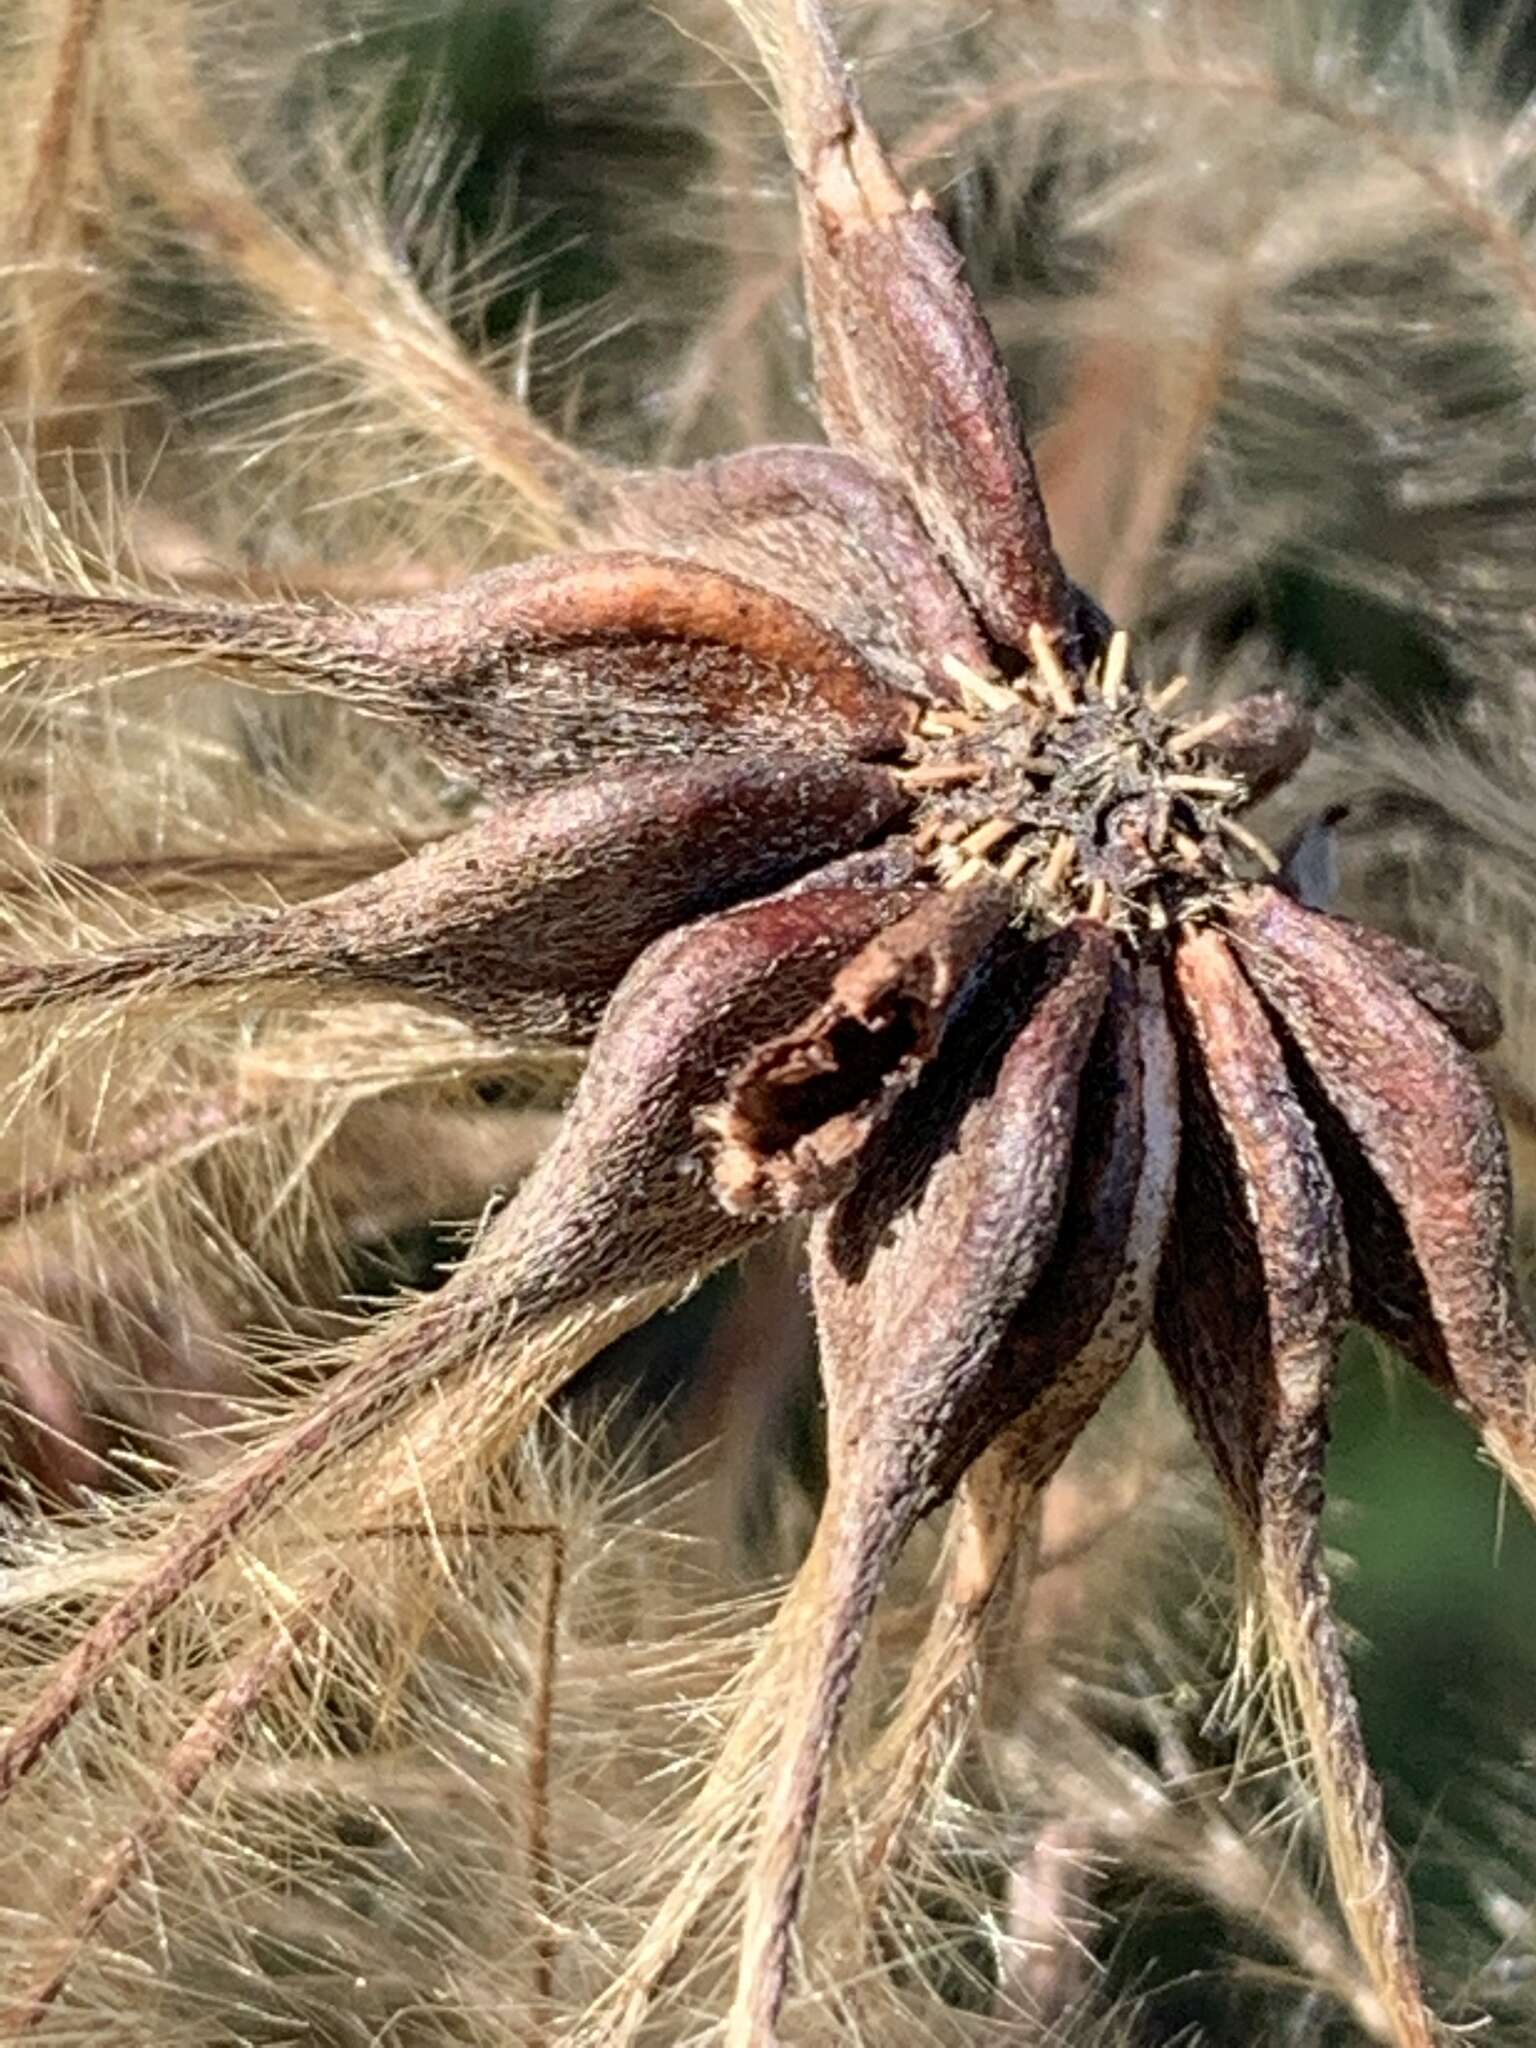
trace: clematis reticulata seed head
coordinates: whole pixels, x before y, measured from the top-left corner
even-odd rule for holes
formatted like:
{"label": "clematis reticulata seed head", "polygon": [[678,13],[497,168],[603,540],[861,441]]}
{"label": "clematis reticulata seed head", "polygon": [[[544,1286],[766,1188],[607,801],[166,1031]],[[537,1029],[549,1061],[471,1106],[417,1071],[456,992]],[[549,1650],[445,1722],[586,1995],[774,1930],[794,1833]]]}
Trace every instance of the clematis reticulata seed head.
{"label": "clematis reticulata seed head", "polygon": [[[806,1216],[828,1427],[828,1488],[813,1549],[779,1622],[789,1694],[769,1740],[728,1744],[699,1812],[726,1811],[768,1748],[729,2048],[765,2048],[775,2038],[818,1806],[857,1658],[888,1571],[918,1518],[956,1493],[991,1534],[966,1560],[966,1611],[981,1612],[1029,1498],[1044,1486],[1146,1338],[1153,1338],[1229,1503],[1320,1784],[1341,1899],[1395,2041],[1426,2048],[1436,2033],[1329,1603],[1318,1532],[1333,1358],[1351,1320],[1382,1332],[1470,1417],[1524,1501],[1536,1510],[1532,1356],[1510,1277],[1508,1172],[1496,1115],[1472,1054],[1498,1035],[1493,1003],[1462,970],[1296,901],[1244,814],[1301,765],[1313,733],[1307,710],[1274,691],[1213,711],[1189,708],[1181,678],[1158,679],[1061,564],[997,351],[938,212],[901,183],[865,118],[815,0],[762,0],[747,11],[773,73],[798,190],[817,400],[830,448],[762,448],[676,474],[588,473],[579,513],[591,546],[388,605],[221,607],[14,588],[0,594],[0,635],[19,649],[185,657],[281,687],[322,687],[413,733],[483,792],[480,819],[382,874],[289,909],[84,959],[10,965],[0,976],[5,1008],[285,982],[440,1005],[508,1043],[584,1044],[589,1058],[561,1137],[438,1298],[377,1340],[308,1412],[242,1461],[52,1675],[0,1754],[0,1791],[41,1761],[109,1664],[425,1357],[423,1332],[474,1326],[477,1356],[587,1308],[592,1317],[537,1386],[548,1393],[608,1334],[788,1219]],[[696,1865],[621,1982],[631,2029],[708,1894],[721,1842],[702,1824]]]}

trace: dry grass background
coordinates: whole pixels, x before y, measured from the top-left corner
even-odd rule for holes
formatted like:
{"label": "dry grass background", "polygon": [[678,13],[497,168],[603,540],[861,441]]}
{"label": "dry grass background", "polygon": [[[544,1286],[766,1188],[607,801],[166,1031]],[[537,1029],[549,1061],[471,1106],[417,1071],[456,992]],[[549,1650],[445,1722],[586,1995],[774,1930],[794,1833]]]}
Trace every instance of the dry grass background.
{"label": "dry grass background", "polygon": [[[1536,1150],[1532,437],[1536,422],[1536,141],[1520,92],[1528,9],[1468,28],[1439,7],[1063,0],[904,0],[843,19],[875,120],[954,226],[1013,369],[1069,566],[1213,697],[1284,674],[1321,705],[1326,743],[1270,835],[1312,832],[1342,905],[1475,966],[1499,992],[1511,1027],[1493,1062],[1527,1196]],[[458,84],[433,11],[358,4],[15,0],[0,28],[0,358],[7,572],[102,589],[365,596],[423,589],[579,532],[583,445],[621,462],[674,461],[809,431],[788,183],[756,64],[724,7],[581,0],[456,19]],[[0,1859],[0,1958],[13,1996],[69,1966],[33,2036],[53,2043],[542,2043],[705,2039],[729,1989],[729,1861],[649,2015],[625,2005],[660,1897],[695,1855],[687,1802],[752,1665],[771,1590],[803,1544],[817,1472],[811,1347],[793,1259],[770,1256],[604,1355],[532,1436],[496,1423],[506,1363],[461,1329],[420,1359],[425,1418],[368,1454],[343,1446],[325,1476],[119,1668],[52,1768],[14,1799]],[[823,1833],[795,2040],[964,2043],[1382,2039],[1372,1995],[1318,1886],[1314,1816],[1234,1644],[1209,1499],[1148,1361],[1050,1492],[1017,1597],[993,1618],[974,1698],[935,1685],[914,1810],[892,1838],[890,1715],[934,1609],[937,1527],[884,1616]],[[360,1295],[427,1284],[543,1151],[574,1074],[403,1006],[256,1000],[86,1005],[0,1039],[0,1366],[9,1385],[0,1713],[156,1540],[164,1512],[358,1338]],[[295,899],[381,867],[475,813],[476,792],[338,702],[257,692],[180,667],[48,661],[15,645],[0,698],[0,916],[9,953],[60,952]],[[1441,2006],[1502,2042],[1535,2039],[1529,1707],[1491,1679],[1464,1780],[1440,1816],[1400,1801]],[[1438,1715],[1444,1675],[1389,1666],[1402,1720]],[[220,1728],[224,1676],[254,1653],[263,1697]],[[1486,1534],[1483,1597],[1534,1609]],[[1355,1410],[1397,1399],[1375,1360],[1359,1360]],[[295,1604],[317,1571],[345,1581],[316,1624]]]}

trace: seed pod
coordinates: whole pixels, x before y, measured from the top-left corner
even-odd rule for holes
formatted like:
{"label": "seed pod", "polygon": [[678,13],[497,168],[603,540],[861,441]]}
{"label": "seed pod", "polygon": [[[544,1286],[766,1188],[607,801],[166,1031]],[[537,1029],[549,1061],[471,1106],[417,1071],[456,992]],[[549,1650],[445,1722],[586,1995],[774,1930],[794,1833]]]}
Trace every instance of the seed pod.
{"label": "seed pod", "polygon": [[1334,1121],[1330,1155],[1349,1219],[1357,1300],[1363,1316],[1388,1334],[1475,1419],[1491,1452],[1526,1501],[1536,1508],[1536,1360],[1524,1329],[1512,1273],[1508,1159],[1495,1105],[1475,1063],[1403,985],[1388,975],[1331,920],[1294,904],[1278,891],[1261,891],[1234,918],[1243,968],[1285,1025]]}
{"label": "seed pod", "polygon": [[1058,642],[1075,629],[1075,595],[1051,546],[1048,522],[994,341],[963,275],[962,260],[927,199],[909,199],[866,120],[819,10],[801,0],[761,11],[760,44],[775,74],[790,152],[800,179],[802,266],[814,341],[818,407],[829,436],[900,480],[993,638],[1025,653],[1033,625]]}
{"label": "seed pod", "polygon": [[968,604],[903,490],[854,454],[820,447],[783,446],[751,449],[682,471],[644,472],[617,480],[598,526],[604,537],[702,561],[750,579],[835,626],[880,672],[903,689],[917,688],[944,703],[955,701],[946,659],[984,669],[991,663],[987,643]]}
{"label": "seed pod", "polygon": [[1245,784],[1250,800],[1257,802],[1287,781],[1306,760],[1315,739],[1315,721],[1310,711],[1287,692],[1277,690],[1252,694],[1239,700],[1227,713],[1214,715],[1201,748],[1213,763]]}
{"label": "seed pod", "polygon": [[771,2039],[787,1980],[789,1945],[830,1752],[878,1593],[889,1565],[919,1514],[945,1495],[1000,1421],[1019,1412],[999,1353],[1013,1317],[1049,1258],[1062,1215],[1080,1079],[1109,989],[1115,945],[1104,931],[1085,926],[1062,934],[1041,962],[1045,988],[1006,996],[1001,972],[971,1017],[972,1055],[914,1093],[882,1138],[883,1161],[816,1229],[813,1276],[828,1404],[829,1485],[813,1551],[793,1594],[803,1638],[795,1695],[787,1710],[746,1908],[737,1994],[727,2038],[733,2048]]}
{"label": "seed pod", "polygon": [[918,708],[886,684],[848,642],[786,600],[743,580],[696,564],[634,554],[544,558],[414,599],[347,610],[314,606],[220,607],[18,588],[0,589],[0,651],[202,661],[257,685],[307,687],[339,696],[363,712],[412,729],[424,747],[502,796],[607,761],[685,750],[738,751],[757,745],[879,759],[901,751]]}
{"label": "seed pod", "polygon": [[1158,1341],[1197,1436],[1218,1471],[1255,1560],[1266,1620],[1296,1704],[1318,1779],[1337,1886],[1353,1932],[1388,2010],[1395,2040],[1410,2048],[1431,2048],[1437,2034],[1420,1986],[1407,1894],[1384,1828],[1381,1795],[1369,1764],[1323,1564],[1320,1525],[1323,1467],[1334,1358],[1350,1301],[1343,1211],[1320,1147],[1288,1081],[1283,1052],[1221,935],[1185,934],[1175,953],[1175,975],[1184,1023],[1187,1124],[1174,1242],[1161,1293]]}
{"label": "seed pod", "polygon": [[906,800],[891,771],[851,762],[772,754],[656,766],[643,773],[595,775],[509,806],[381,873],[287,910],[225,927],[65,961],[0,968],[0,1012],[90,997],[185,994],[220,985],[245,990],[274,982],[351,995],[403,997],[440,1007],[508,1041],[580,1042],[590,1035],[615,984],[647,943],[680,923],[783,882],[799,870],[857,846],[899,814]]}

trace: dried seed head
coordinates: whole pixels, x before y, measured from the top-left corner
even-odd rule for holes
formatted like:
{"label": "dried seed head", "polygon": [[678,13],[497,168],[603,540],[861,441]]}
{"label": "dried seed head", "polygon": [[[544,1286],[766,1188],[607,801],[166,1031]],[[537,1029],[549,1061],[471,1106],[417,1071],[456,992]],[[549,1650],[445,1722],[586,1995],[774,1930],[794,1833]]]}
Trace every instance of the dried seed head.
{"label": "dried seed head", "polygon": [[969,708],[961,724],[940,710],[922,721],[913,744],[919,756],[906,781],[921,798],[913,830],[936,872],[954,887],[992,869],[1015,887],[1021,909],[1053,926],[1087,913],[1131,934],[1156,934],[1216,904],[1234,884],[1233,844],[1266,853],[1235,821],[1238,813],[1294,770],[1304,757],[1312,732],[1308,715],[1278,693],[1248,699],[1225,712],[1187,722],[1168,716],[1157,691],[1145,691],[1128,672],[1122,635],[1115,635],[1102,655],[1081,671],[1070,670],[1037,635],[1034,665],[1011,682],[950,667]]}
{"label": "dried seed head", "polygon": [[[1320,1470],[1333,1351],[1347,1310],[1388,1332],[1478,1420],[1495,1455],[1536,1505],[1531,1353],[1508,1268],[1508,1198],[1496,1119],[1464,1045],[1488,1043],[1498,1017],[1458,972],[1240,879],[1277,864],[1239,815],[1297,767],[1311,738],[1307,715],[1273,692],[1180,722],[1181,677],[1156,690],[1057,558],[998,350],[934,207],[904,188],[852,89],[816,0],[738,0],[773,74],[797,181],[818,406],[835,451],[775,447],[648,478],[587,462],[478,381],[409,291],[336,278],[264,213],[214,134],[203,135],[201,179],[180,179],[178,147],[148,132],[125,158],[205,251],[384,390],[412,378],[423,432],[478,459],[591,549],[451,582],[414,574],[357,604],[203,604],[100,594],[71,559],[66,589],[0,589],[0,652],[50,715],[81,683],[50,657],[191,663],[268,686],[326,689],[474,778],[495,808],[411,860],[273,916],[0,977],[0,1007],[280,979],[445,1005],[500,1038],[589,1040],[591,1056],[558,1135],[443,1289],[373,1331],[327,1387],[170,1523],[149,1518],[131,1573],[17,1716],[0,1756],[0,1794],[36,1768],[139,1636],[155,1631],[141,1677],[153,1692],[176,1602],[247,1543],[204,1615],[246,1599],[282,1502],[303,1499],[280,1571],[282,1632],[254,1633],[163,1762],[145,1824],[118,1834],[72,1923],[82,1941],[271,1686],[314,1648],[356,1581],[307,1510],[332,1496],[370,1526],[406,1498],[435,1516],[600,1345],[795,1212],[814,1209],[812,1275],[827,1397],[830,1486],[812,1552],[756,1666],[759,1684],[698,1797],[687,1868],[617,1982],[627,2041],[696,1916],[722,1888],[737,1834],[759,1821],[730,2048],[772,2048],[832,1746],[887,1572],[920,1514],[965,1487],[937,1656],[916,1670],[879,1827],[899,1838],[940,1717],[966,1693],[984,1615],[1028,1508],[1156,1316],[1168,1365],[1238,1520],[1320,1780],[1343,1901],[1375,1989],[1355,2006],[1415,2048],[1433,2036],[1319,1562]],[[156,50],[190,134],[210,128],[176,23]],[[547,1824],[530,1846],[540,1907],[538,2003],[550,1984]],[[1183,492],[1178,454],[1131,522],[1158,526]],[[40,1977],[25,2027],[61,1992],[73,1956]],[[34,1371],[34,1412],[73,1417]]]}

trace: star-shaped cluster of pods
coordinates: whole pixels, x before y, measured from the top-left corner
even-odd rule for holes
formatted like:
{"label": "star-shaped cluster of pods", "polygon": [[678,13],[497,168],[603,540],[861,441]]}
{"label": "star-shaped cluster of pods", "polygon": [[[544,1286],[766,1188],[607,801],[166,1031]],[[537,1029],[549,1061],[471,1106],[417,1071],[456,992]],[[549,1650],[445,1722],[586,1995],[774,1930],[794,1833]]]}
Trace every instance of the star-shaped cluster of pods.
{"label": "star-shaped cluster of pods", "polygon": [[[981,1612],[1024,1512],[1149,1335],[1228,1498],[1321,1788],[1339,1894],[1397,2042],[1432,2040],[1409,1921],[1330,1608],[1318,1537],[1331,1373],[1346,1324],[1379,1330],[1469,1415],[1525,1502],[1536,1507],[1532,1361],[1511,1278],[1509,1177],[1496,1113],[1472,1055],[1498,1035],[1492,1002],[1461,970],[1297,900],[1239,816],[1301,761],[1308,717],[1276,693],[1188,719],[1059,563],[994,345],[936,210],[901,185],[864,117],[813,0],[784,0],[766,42],[799,187],[804,278],[826,448],[762,448],[681,473],[606,475],[581,513],[593,546],[409,601],[360,607],[223,607],[39,589],[0,592],[7,645],[176,655],[334,691],[413,732],[485,793],[482,819],[382,874],[286,911],[114,952],[4,970],[5,1008],[276,981],[440,1004],[508,1043],[590,1044],[586,1071],[556,1144],[459,1273],[217,1486],[50,1678],[0,1754],[0,1789],[40,1762],[122,1644],[148,1626],[453,1327],[489,1346],[605,1303],[540,1395],[614,1329],[790,1218],[806,1215],[827,1414],[829,1484],[812,1552],[788,1600],[796,1662],[745,1906],[731,2048],[765,2048],[777,2030],[813,1827],[854,1666],[885,1576],[918,1518],[959,1491],[956,1603]],[[665,1971],[713,1868],[703,1860],[629,1986],[628,2021]]]}

